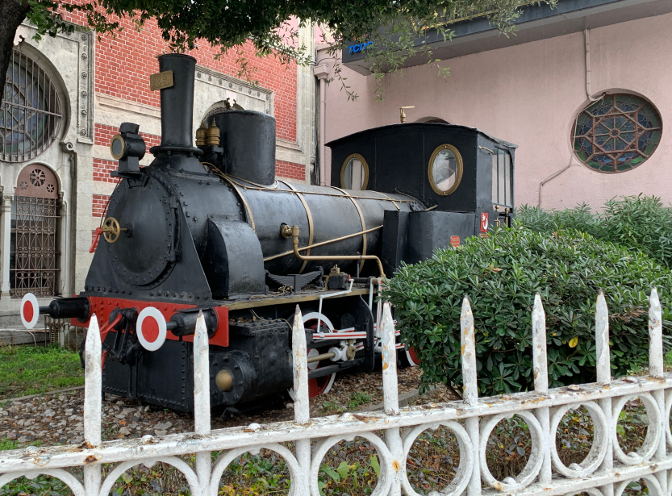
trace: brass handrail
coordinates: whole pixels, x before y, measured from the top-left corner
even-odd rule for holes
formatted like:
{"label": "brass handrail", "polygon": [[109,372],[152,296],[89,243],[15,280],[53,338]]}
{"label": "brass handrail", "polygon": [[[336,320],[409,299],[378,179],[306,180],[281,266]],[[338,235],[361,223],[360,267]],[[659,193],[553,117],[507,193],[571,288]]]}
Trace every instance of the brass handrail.
{"label": "brass handrail", "polygon": [[293,254],[299,259],[305,261],[348,260],[376,260],[381,278],[385,278],[385,275],[382,263],[377,255],[353,255],[331,256],[308,256],[302,255],[299,251],[299,227],[295,224],[292,228],[292,234]]}

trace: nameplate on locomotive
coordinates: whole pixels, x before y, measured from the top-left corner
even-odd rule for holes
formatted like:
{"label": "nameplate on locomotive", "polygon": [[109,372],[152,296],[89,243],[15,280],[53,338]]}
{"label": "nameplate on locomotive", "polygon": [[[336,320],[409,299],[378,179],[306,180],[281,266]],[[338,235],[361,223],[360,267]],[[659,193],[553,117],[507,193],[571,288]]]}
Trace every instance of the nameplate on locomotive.
{"label": "nameplate on locomotive", "polygon": [[169,70],[158,73],[150,75],[150,89],[151,91],[169,88],[173,86],[173,70]]}

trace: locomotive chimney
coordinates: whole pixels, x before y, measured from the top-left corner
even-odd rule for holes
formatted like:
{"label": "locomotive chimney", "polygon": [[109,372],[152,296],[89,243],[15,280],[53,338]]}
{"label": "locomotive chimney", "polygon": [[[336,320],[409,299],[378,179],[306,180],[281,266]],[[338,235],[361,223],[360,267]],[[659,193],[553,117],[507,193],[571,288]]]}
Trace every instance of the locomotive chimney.
{"label": "locomotive chimney", "polygon": [[151,77],[151,89],[160,89],[161,105],[161,144],[157,151],[186,152],[200,154],[200,150],[194,147],[192,139],[194,91],[194,80],[196,59],[188,55],[171,53],[158,56],[160,72]]}

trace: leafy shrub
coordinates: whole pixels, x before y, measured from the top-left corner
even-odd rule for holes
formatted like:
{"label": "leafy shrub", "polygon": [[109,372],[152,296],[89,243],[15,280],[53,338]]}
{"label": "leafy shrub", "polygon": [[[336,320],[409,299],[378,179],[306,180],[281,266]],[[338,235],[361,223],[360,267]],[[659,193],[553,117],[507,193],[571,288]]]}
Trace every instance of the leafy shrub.
{"label": "leafy shrub", "polygon": [[[392,302],[404,342],[415,348],[421,360],[423,384],[461,382],[460,333],[460,314],[463,297],[469,297],[474,315],[480,392],[487,394],[496,394],[532,388],[531,317],[535,293],[541,294],[547,317],[549,381],[552,387],[595,380],[594,311],[598,291],[603,288],[610,313],[610,335],[613,374],[619,376],[646,363],[648,351],[648,297],[652,286],[658,287],[664,309],[669,307],[672,285],[672,273],[644,255],[576,231],[561,231],[548,235],[518,227],[499,230],[488,238],[471,238],[456,249],[438,250],[431,259],[413,266],[403,266],[386,288],[383,297]],[[664,330],[668,334],[672,325],[669,312],[664,310]]]}
{"label": "leafy shrub", "polygon": [[660,198],[641,195],[624,197],[605,202],[603,214],[593,213],[588,205],[582,204],[572,209],[546,211],[538,207],[522,206],[516,212],[517,219],[520,224],[536,231],[550,233],[563,229],[575,229],[590,234],[599,239],[621,244],[631,250],[635,251],[639,250],[668,267],[672,267],[672,208],[663,206]]}
{"label": "leafy shrub", "polygon": [[552,233],[561,229],[572,229],[590,234],[595,237],[602,239],[603,234],[603,227],[599,219],[599,215],[592,212],[590,206],[584,203],[571,209],[559,210],[544,210],[539,207],[535,207],[524,205],[516,210],[516,220],[518,224],[538,232],[548,233]]}

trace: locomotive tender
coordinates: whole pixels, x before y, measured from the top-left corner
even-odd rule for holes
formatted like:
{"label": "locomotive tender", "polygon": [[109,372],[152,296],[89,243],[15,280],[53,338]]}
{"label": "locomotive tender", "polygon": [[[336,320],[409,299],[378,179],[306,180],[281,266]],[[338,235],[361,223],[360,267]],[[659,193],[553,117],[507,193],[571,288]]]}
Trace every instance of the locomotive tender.
{"label": "locomotive tender", "polygon": [[[311,395],[328,391],[337,372],[354,367],[372,371],[377,347],[374,296],[385,277],[391,277],[402,262],[412,263],[427,259],[436,248],[459,244],[466,236],[486,235],[492,224],[511,221],[514,146],[472,128],[447,124],[400,124],[364,131],[332,142],[332,182],[341,187],[321,187],[275,180],[275,118],[258,112],[223,110],[209,116],[196,133],[196,148],[191,141],[195,59],[179,53],[159,56],[160,73],[152,77],[152,87],[161,91],[161,144],[148,150],[156,157],[147,168],[138,165],[146,150],[137,124],[123,123],[111,143],[111,153],[120,163],[112,175],[120,178],[97,234],[104,236],[96,250],[83,290],[78,297],[54,299],[48,307],[39,307],[34,296],[26,295],[20,311],[26,326],[34,326],[40,313],[73,320],[73,325],[86,326],[94,313],[100,322],[104,354],[103,391],[182,411],[193,410],[192,342],[198,310],[204,311],[210,339],[211,406],[225,409],[287,392],[292,385],[291,321],[296,304],[301,306],[307,333]],[[405,357],[413,358],[398,345]]]}

